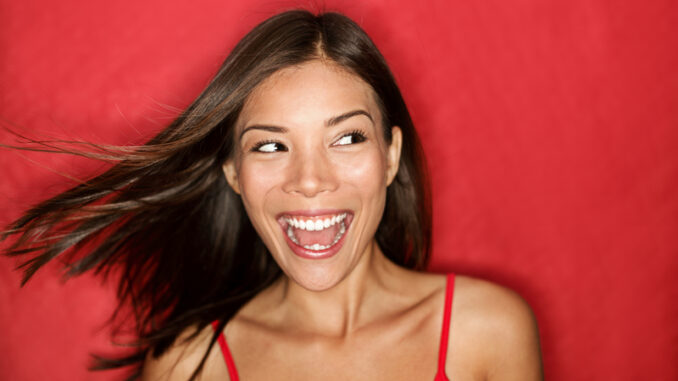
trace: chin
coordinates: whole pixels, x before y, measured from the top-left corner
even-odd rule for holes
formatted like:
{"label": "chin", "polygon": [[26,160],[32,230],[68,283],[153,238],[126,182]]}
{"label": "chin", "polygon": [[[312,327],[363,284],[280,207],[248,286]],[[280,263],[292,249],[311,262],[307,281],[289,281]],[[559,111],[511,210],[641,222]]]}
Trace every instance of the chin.
{"label": "chin", "polygon": [[290,280],[294,282],[301,287],[309,291],[318,292],[322,292],[332,288],[342,281],[345,277],[347,272],[335,271],[328,269],[319,269],[308,269],[304,271],[291,271],[287,274]]}

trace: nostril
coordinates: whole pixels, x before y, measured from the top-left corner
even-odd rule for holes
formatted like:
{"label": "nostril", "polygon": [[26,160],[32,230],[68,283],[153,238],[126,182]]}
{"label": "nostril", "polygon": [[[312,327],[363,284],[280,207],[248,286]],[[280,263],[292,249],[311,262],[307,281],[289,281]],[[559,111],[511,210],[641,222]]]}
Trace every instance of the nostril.
{"label": "nostril", "polygon": [[284,188],[287,192],[303,194],[304,196],[311,197],[319,193],[330,191],[336,188],[336,182],[331,174],[327,173],[323,175],[307,174],[299,173],[292,177],[288,183],[286,184]]}
{"label": "nostril", "polygon": [[334,168],[330,159],[323,153],[310,149],[302,153],[297,150],[287,168],[287,176],[288,180],[282,189],[289,193],[294,193],[308,197],[313,197],[320,193],[335,190],[338,186],[336,172],[336,168]]}

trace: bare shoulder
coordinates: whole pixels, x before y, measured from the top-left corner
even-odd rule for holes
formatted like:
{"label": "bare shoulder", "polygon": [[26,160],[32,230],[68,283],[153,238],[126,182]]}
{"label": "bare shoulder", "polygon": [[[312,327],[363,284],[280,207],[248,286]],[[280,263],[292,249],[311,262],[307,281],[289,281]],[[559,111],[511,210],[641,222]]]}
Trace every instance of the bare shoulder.
{"label": "bare shoulder", "polygon": [[[190,327],[180,334],[174,344],[163,354],[156,358],[149,353],[145,360],[141,379],[145,381],[154,381],[158,380],[169,381],[179,380],[184,381],[189,379],[197,368],[209,347],[213,332],[212,328],[209,324],[193,337],[196,332],[196,327]],[[210,352],[203,368],[196,380],[205,380],[212,379],[216,376],[227,379],[224,373],[225,367],[220,360],[220,350],[216,344]]]}
{"label": "bare shoulder", "polygon": [[531,309],[527,302],[516,292],[508,288],[489,281],[467,276],[457,275],[455,279],[455,302],[463,306],[463,313],[473,314],[474,320],[480,319],[486,324],[493,326],[498,324],[507,325],[503,328],[512,328],[523,330],[529,328],[536,328],[536,323]]}
{"label": "bare shoulder", "polygon": [[529,304],[515,291],[488,281],[465,276],[456,276],[453,314],[453,335],[465,343],[465,347],[475,354],[474,360],[482,369],[488,380],[542,380],[541,358],[537,323]]}

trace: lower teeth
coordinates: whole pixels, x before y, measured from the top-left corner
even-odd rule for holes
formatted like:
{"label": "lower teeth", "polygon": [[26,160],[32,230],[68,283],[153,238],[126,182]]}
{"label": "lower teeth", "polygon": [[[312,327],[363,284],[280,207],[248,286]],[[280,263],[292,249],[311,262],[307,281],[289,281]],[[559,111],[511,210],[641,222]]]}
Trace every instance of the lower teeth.
{"label": "lower teeth", "polygon": [[[316,251],[325,250],[331,247],[336,244],[343,235],[346,230],[344,222],[342,220],[339,232],[338,232],[332,243],[326,246],[316,243],[312,245],[303,245],[303,247],[307,249]],[[288,236],[295,244],[299,245],[298,241],[294,235],[291,224],[289,225],[287,231]]]}

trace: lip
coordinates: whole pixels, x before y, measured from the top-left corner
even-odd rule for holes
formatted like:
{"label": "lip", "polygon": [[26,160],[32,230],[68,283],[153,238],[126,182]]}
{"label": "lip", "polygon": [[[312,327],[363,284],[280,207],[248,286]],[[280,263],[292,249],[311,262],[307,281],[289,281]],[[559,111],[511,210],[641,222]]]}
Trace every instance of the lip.
{"label": "lip", "polygon": [[[312,210],[299,210],[289,211],[278,214],[277,219],[278,223],[281,228],[284,238],[288,246],[294,254],[302,258],[316,260],[329,258],[335,255],[343,246],[346,237],[349,231],[353,218],[353,211],[346,209],[316,209]],[[293,242],[286,233],[288,224],[283,217],[288,216],[321,217],[321,216],[342,214],[346,212],[347,216],[344,221],[346,231],[338,241],[328,249],[317,251],[307,249]]]}
{"label": "lip", "polygon": [[317,217],[327,215],[340,214],[342,213],[353,214],[353,211],[348,209],[313,209],[309,210],[297,210],[282,212],[277,215],[277,220],[285,216],[296,216]]}

